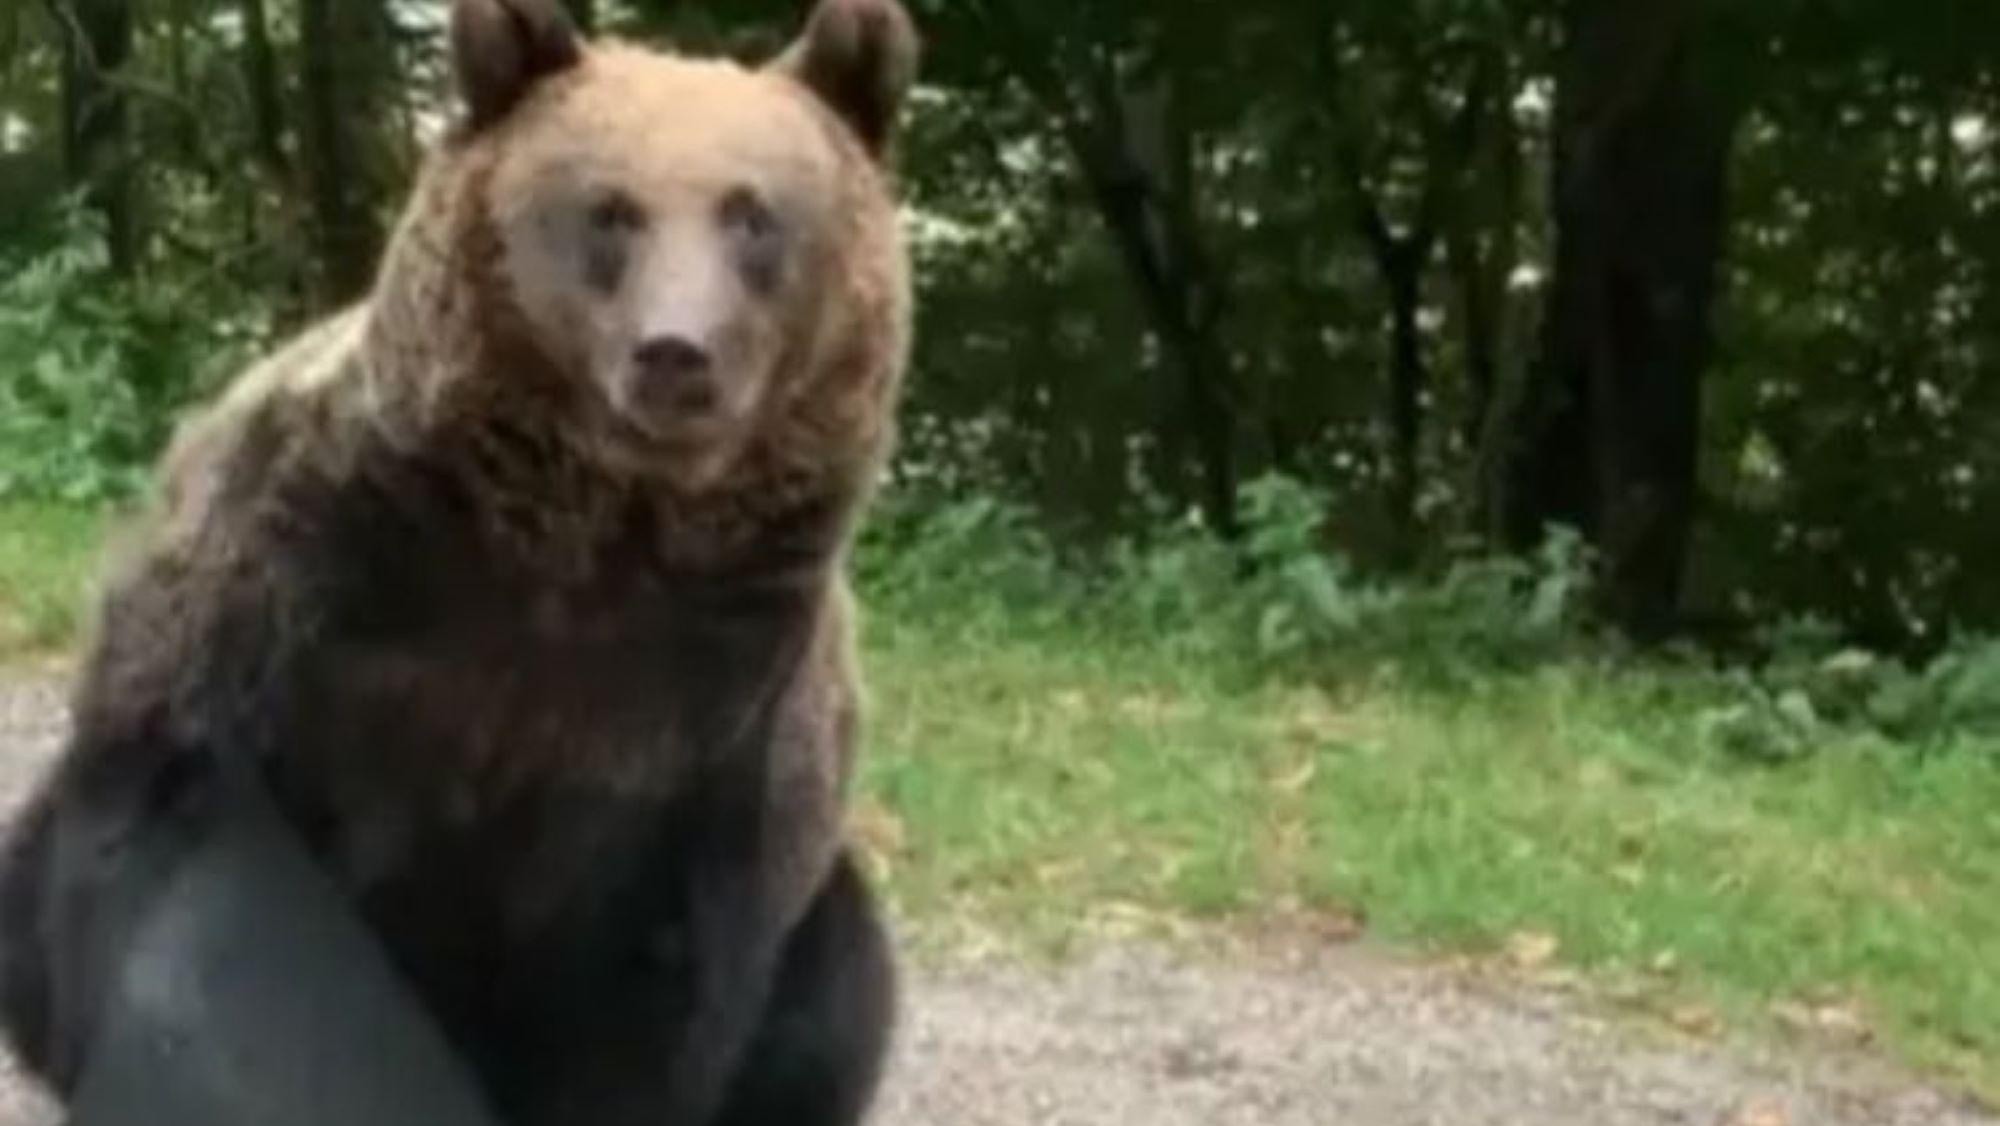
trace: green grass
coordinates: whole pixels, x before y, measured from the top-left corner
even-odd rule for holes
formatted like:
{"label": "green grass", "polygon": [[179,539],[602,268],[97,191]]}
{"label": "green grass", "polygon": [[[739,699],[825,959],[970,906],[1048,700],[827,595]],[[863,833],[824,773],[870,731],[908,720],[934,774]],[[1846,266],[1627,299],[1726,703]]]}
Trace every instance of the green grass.
{"label": "green grass", "polygon": [[[1697,1004],[1753,1031],[1782,1003],[1853,1005],[1894,1053],[2000,1098],[2000,750],[1963,745],[1926,756],[1872,739],[1846,736],[1784,767],[1750,767],[1716,749],[1701,720],[1713,692],[1679,674],[1563,665],[1445,690],[1388,675],[1338,688],[1267,678],[1215,658],[1213,651],[981,596],[878,596],[866,621],[871,746],[864,762],[862,831],[889,892],[905,916],[940,932],[962,923],[1040,945],[1086,938],[1119,921],[1197,919],[1247,927],[1282,911],[1364,915],[1374,936],[1426,952],[1497,952],[1522,933],[1548,936],[1558,962],[1660,1010]],[[0,657],[43,651],[68,639],[103,521],[88,514],[16,504],[0,506]]]}
{"label": "green grass", "polygon": [[2000,754],[1974,747],[1921,759],[1907,749],[1851,739],[1782,769],[1749,767],[1711,749],[1699,719],[1704,699],[1669,676],[1559,668],[1456,692],[1382,683],[1339,691],[1254,682],[1153,649],[1047,630],[888,613],[869,623],[873,745],[865,769],[867,791],[895,823],[880,867],[898,904],[918,918],[965,915],[1042,940],[1075,938],[1111,907],[1249,923],[1283,904],[1365,917],[1374,936],[1427,951],[1498,952],[1517,934],[1552,937],[1560,961],[1662,1012],[1700,1008],[1754,1030],[1781,1004],[1858,1006],[1872,1031],[1907,1059],[2000,1096]]}
{"label": "green grass", "polygon": [[84,599],[90,581],[95,574],[104,518],[92,509],[17,501],[0,501],[0,662],[18,660],[58,648],[73,638],[85,607]]}

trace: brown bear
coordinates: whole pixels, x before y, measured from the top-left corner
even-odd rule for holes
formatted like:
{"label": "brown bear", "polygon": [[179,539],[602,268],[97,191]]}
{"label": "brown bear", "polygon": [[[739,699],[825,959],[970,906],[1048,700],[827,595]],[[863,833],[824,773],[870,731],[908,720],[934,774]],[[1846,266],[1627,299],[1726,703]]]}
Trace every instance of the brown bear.
{"label": "brown bear", "polygon": [[0,1015],[24,1059],[60,1093],[71,1085],[104,988],[106,888],[123,878],[121,844],[166,810],[199,817],[228,771],[249,765],[508,1123],[850,1124],[871,1101],[893,1019],[890,943],[841,835],[855,747],[858,694],[843,557],[886,450],[908,347],[911,298],[887,154],[917,54],[914,29],[894,0],[821,0],[794,46],[761,68],[578,39],[556,0],[454,0],[449,37],[464,113],[427,162],[368,299],[284,346],[184,427],[164,461],[157,498],[112,571],[75,696],[71,744],[9,840],[1,882]]}

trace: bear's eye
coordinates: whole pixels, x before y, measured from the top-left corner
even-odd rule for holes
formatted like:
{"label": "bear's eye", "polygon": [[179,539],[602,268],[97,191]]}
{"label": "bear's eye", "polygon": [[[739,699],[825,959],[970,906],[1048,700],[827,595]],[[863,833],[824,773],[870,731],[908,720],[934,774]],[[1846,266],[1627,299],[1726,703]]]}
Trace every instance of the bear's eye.
{"label": "bear's eye", "polygon": [[583,267],[589,284],[601,292],[610,293],[617,289],[624,273],[628,252],[628,236],[645,225],[645,214],[636,201],[624,192],[609,190],[594,196],[589,203],[584,217],[588,232],[583,241]]}
{"label": "bear's eye", "polygon": [[772,237],[776,232],[776,219],[767,204],[751,189],[738,186],[726,194],[720,205],[720,218],[725,227],[747,238],[758,239]]}
{"label": "bear's eye", "polygon": [[619,233],[638,229],[644,225],[645,219],[643,211],[635,200],[623,192],[613,190],[601,193],[591,201],[588,213],[588,222],[593,230],[602,233]]}
{"label": "bear's eye", "polygon": [[751,287],[761,293],[769,293],[776,289],[781,276],[783,261],[783,232],[779,220],[767,203],[751,188],[737,187],[726,194],[719,205],[718,221],[735,242],[741,267]]}

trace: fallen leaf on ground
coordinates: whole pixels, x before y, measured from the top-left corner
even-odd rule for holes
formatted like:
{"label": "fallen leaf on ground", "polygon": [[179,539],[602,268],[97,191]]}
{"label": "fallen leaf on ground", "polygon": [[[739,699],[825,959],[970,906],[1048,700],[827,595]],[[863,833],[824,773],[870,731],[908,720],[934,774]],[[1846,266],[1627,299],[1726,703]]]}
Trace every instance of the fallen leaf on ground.
{"label": "fallen leaf on ground", "polygon": [[1782,1103],[1771,1099],[1758,1099],[1744,1105],[1724,1120],[1721,1126],[1790,1126],[1791,1120],[1790,1114]]}
{"label": "fallen leaf on ground", "polygon": [[1860,1009],[1855,1004],[1844,1002],[1809,1004],[1793,1001],[1783,1001],[1772,1005],[1773,1016],[1793,1032],[1817,1035],[1848,1044],[1863,1044],[1873,1039],[1873,1033]]}
{"label": "fallen leaf on ground", "polygon": [[1518,968],[1525,970],[1538,969],[1548,964],[1559,951],[1559,940],[1554,936],[1544,932],[1525,931],[1516,933],[1507,940],[1507,954],[1510,961]]}
{"label": "fallen leaf on ground", "polygon": [[1721,1030],[1721,1020],[1714,1010],[1705,1005],[1688,1004],[1675,1007],[1667,1016],[1673,1026],[1688,1034],[1706,1038],[1716,1036]]}
{"label": "fallen leaf on ground", "polygon": [[1313,780],[1317,772],[1317,760],[1307,757],[1297,768],[1275,779],[1274,784],[1279,791],[1286,794],[1296,794],[1304,790]]}

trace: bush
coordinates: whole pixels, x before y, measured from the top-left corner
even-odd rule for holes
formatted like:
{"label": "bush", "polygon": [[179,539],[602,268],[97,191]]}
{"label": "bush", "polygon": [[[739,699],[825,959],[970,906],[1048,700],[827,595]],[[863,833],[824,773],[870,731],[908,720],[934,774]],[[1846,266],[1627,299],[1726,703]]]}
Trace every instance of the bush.
{"label": "bush", "polygon": [[1049,605],[1067,593],[1068,578],[1058,573],[1052,549],[1023,508],[986,496],[949,502],[917,489],[885,492],[863,527],[856,555],[857,580],[886,599],[912,606],[956,605],[963,609],[980,606],[1002,609]]}
{"label": "bush", "polygon": [[[1428,580],[1372,578],[1324,546],[1325,499],[1294,481],[1273,476],[1248,484],[1243,493],[1244,530],[1229,544],[1187,519],[1093,552],[1061,556],[1025,508],[982,496],[956,500],[913,487],[888,490],[863,529],[857,572],[871,600],[904,614],[939,615],[1015,631],[1045,629],[1179,651],[1215,666],[1263,675],[1346,678],[1392,675],[1458,686],[1565,664],[1630,662],[1589,620],[1592,559],[1578,535],[1558,528],[1530,558],[1467,555]],[[1843,646],[1838,628],[1816,619],[1796,619],[1776,624],[1761,638],[1762,662],[1716,669],[1698,653],[1648,658],[1649,682],[1672,688],[1698,716],[1709,745],[1730,756],[1757,763],[1784,763],[1861,733],[1922,755],[1957,746],[2000,747],[2000,638],[1968,638],[1918,666]]]}
{"label": "bush", "polygon": [[176,285],[164,278],[148,278],[144,285],[120,285],[106,279],[103,241],[72,210],[47,242],[12,260],[0,261],[0,497],[94,503],[129,494],[142,483],[146,468],[169,433],[175,412],[193,395],[240,360],[245,345],[261,337],[264,325],[197,285]]}
{"label": "bush", "polygon": [[1819,619],[1802,619],[1781,624],[1766,636],[1770,657],[1759,667],[1730,670],[1722,674],[1732,698],[1704,716],[1714,739],[1723,750],[1753,761],[1782,762],[1807,756],[1845,734],[1867,733],[1926,755],[1971,742],[1992,750],[2000,745],[2000,639],[1974,636],[1959,640],[1930,661],[1914,665],[1859,649],[1841,647],[1837,630]]}
{"label": "bush", "polygon": [[1251,577],[1242,593],[1255,616],[1254,633],[1259,650],[1268,657],[1314,660],[1340,656],[1399,665],[1446,676],[1529,667],[1570,653],[1586,642],[1583,612],[1589,589],[1589,562],[1580,539],[1567,531],[1555,531],[1535,556],[1524,559],[1482,555],[1460,559],[1434,582],[1368,580],[1338,556],[1323,549],[1320,525],[1326,502],[1291,480],[1274,477],[1252,483],[1245,491],[1246,532],[1243,548]]}
{"label": "bush", "polygon": [[859,555],[859,577],[873,596],[908,608],[935,608],[963,616],[987,606],[1023,625],[1039,611],[1071,628],[1080,623],[1130,641],[1200,650],[1269,670],[1342,673],[1390,665],[1418,675],[1452,677],[1532,667],[1588,645],[1582,610],[1588,587],[1588,561],[1576,536],[1558,533],[1532,559],[1466,558],[1429,583],[1370,579],[1323,545],[1324,499],[1285,477],[1268,477],[1249,484],[1243,494],[1244,530],[1237,542],[1225,543],[1191,521],[1173,524],[1090,555],[1061,559],[1024,509],[985,497],[950,501],[917,491],[886,494],[865,528]]}

